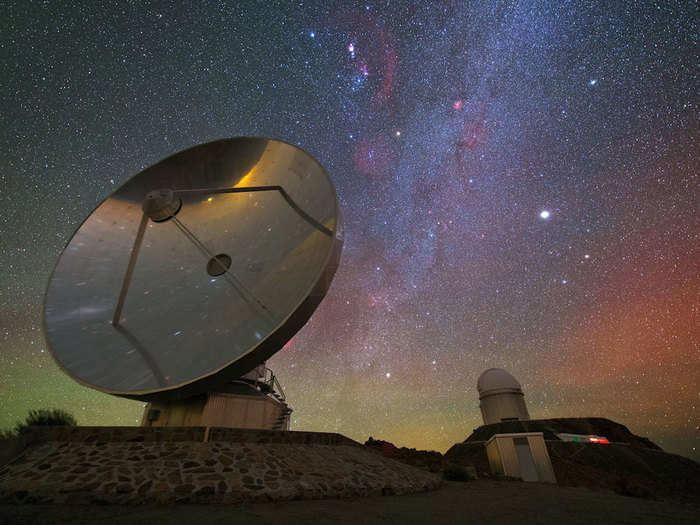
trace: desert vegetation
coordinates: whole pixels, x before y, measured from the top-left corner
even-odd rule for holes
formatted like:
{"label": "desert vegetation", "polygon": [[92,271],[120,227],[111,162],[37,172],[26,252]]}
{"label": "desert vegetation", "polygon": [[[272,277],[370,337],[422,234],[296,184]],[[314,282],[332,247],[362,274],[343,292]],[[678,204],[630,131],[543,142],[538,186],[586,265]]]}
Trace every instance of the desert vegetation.
{"label": "desert vegetation", "polygon": [[0,431],[0,439],[8,439],[16,436],[22,433],[27,426],[76,426],[77,422],[74,416],[66,410],[53,408],[55,409],[38,409],[30,410],[25,420],[16,424],[13,428]]}

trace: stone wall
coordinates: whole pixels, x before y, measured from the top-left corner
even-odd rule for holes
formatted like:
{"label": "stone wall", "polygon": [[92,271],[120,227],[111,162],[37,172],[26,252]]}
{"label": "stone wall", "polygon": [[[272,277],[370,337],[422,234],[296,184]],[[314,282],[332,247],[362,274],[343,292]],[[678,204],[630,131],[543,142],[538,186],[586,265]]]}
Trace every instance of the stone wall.
{"label": "stone wall", "polygon": [[35,503],[109,503],[132,504],[136,503],[213,502],[224,503],[398,494],[436,489],[441,480],[434,475],[371,452],[355,442],[338,434],[250,430],[194,427],[35,427],[27,429],[23,437],[26,447],[22,454],[0,469],[0,502]]}

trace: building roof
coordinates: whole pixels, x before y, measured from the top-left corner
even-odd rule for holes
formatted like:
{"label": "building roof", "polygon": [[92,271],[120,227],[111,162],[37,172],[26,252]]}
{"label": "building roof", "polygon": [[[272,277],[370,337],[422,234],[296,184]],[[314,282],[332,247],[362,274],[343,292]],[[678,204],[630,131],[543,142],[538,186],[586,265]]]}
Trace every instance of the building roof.
{"label": "building roof", "polygon": [[513,376],[503,369],[497,368],[490,368],[483,372],[478,379],[477,383],[477,387],[480,397],[500,392],[507,392],[522,393],[521,385]]}

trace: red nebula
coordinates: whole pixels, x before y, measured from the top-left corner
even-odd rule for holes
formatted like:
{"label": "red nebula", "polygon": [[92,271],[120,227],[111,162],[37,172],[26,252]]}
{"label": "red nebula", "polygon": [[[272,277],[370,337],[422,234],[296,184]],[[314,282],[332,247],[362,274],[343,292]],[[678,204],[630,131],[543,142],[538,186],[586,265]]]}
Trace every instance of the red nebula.
{"label": "red nebula", "polygon": [[[475,112],[469,110],[465,116],[464,123],[455,143],[455,157],[457,164],[458,174],[468,179],[464,164],[468,152],[473,151],[485,144],[487,136],[486,114],[487,110],[487,103],[482,103],[479,110]],[[453,108],[457,109],[456,104],[463,101],[459,100],[453,104]]]}
{"label": "red nebula", "polygon": [[360,71],[364,76],[371,72],[372,76],[381,80],[380,87],[371,99],[375,110],[384,105],[392,105],[397,72],[398,57],[394,38],[384,26],[370,13],[342,10],[331,15],[329,24],[339,28],[348,34],[351,43],[348,47],[348,51],[359,59],[365,61],[367,73]]}
{"label": "red nebula", "polygon": [[453,109],[457,111],[463,108],[464,104],[463,100],[459,99],[458,99],[454,101],[452,105]]}
{"label": "red nebula", "polygon": [[355,70],[356,74],[364,76],[368,76],[369,74],[367,61],[361,58],[355,62]]}
{"label": "red nebula", "polygon": [[383,31],[382,38],[385,50],[384,71],[382,86],[378,93],[376,94],[373,102],[376,104],[380,104],[384,102],[390,103],[393,95],[393,88],[397,64],[397,55],[389,40],[389,34]]}

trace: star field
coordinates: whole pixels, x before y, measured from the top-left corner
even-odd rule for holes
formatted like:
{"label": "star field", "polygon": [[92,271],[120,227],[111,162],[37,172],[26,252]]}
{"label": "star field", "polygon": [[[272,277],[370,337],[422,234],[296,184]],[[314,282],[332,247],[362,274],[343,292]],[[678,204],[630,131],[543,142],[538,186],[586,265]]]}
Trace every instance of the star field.
{"label": "star field", "polygon": [[369,435],[405,446],[444,451],[481,424],[475,380],[486,367],[504,367],[521,382],[532,418],[606,416],[676,453],[700,460],[700,351],[698,347],[698,152],[697,11],[688,2],[519,2],[459,3],[202,2],[190,8],[92,2],[70,7],[34,2],[11,2],[2,20],[4,79],[0,168],[0,427],[10,427],[32,408],[59,407],[74,412],[80,424],[138,424],[144,405],[81,387],[58,369],[45,346],[41,328],[43,295],[56,258],[82,220],[116,187],[146,167],[182,149],[220,138],[246,135],[275,137],[300,146],[324,164],[336,186],[345,222],[345,242],[340,266],[329,293],[308,324],[268,364],[280,378],[293,409],[292,429],[338,432],[363,442]]}

